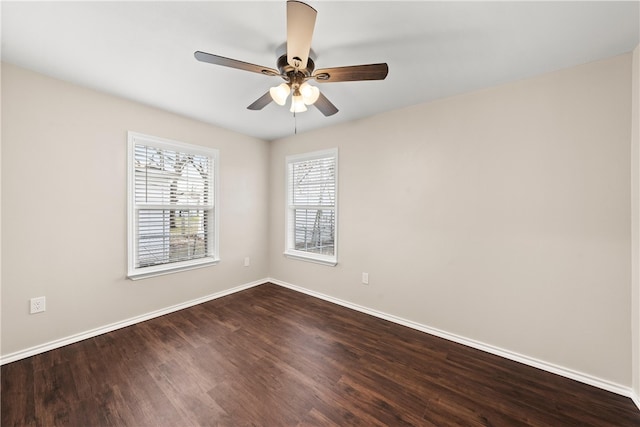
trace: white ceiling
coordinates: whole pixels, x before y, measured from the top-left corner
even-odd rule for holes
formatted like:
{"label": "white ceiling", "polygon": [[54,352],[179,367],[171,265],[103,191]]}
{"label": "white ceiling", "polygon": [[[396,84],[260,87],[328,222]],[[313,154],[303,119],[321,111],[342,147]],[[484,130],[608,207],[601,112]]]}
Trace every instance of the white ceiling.
{"label": "white ceiling", "polygon": [[283,0],[251,2],[2,2],[2,60],[67,81],[148,104],[235,131],[268,140],[293,134],[295,126],[301,132],[503,83],[628,52],[639,44],[640,2],[490,2],[308,1],[318,12],[312,45],[317,68],[387,62],[390,73],[385,81],[326,83],[317,86],[341,111],[327,118],[314,108],[297,115],[297,124],[287,108],[271,103],[261,111],[249,111],[246,107],[271,87],[281,83],[281,79],[195,61],[193,52],[199,50],[273,68],[286,37],[286,6]]}

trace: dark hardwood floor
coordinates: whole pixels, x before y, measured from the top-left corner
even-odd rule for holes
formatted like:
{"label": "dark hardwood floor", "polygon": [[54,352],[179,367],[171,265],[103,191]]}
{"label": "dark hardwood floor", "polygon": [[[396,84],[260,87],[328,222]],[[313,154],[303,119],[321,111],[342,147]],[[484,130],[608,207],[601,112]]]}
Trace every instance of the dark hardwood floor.
{"label": "dark hardwood floor", "polygon": [[266,284],[242,292],[3,366],[1,370],[1,426],[109,426],[114,425],[137,426],[311,426],[338,425],[391,426],[408,425],[431,426],[640,426],[640,412],[630,399],[310,297],[272,284]]}

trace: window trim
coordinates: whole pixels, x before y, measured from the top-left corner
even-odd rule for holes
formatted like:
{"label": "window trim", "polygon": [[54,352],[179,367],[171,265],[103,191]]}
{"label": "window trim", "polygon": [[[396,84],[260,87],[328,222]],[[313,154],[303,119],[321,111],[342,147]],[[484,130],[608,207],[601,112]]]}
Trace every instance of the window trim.
{"label": "window trim", "polygon": [[[127,226],[128,264],[127,279],[136,280],[216,265],[220,261],[219,252],[219,153],[217,149],[189,144],[164,138],[128,131],[127,152]],[[137,210],[141,209],[135,203],[135,148],[136,144],[148,145],[162,149],[177,150],[191,154],[207,156],[212,160],[213,172],[211,179],[214,183],[209,188],[213,191],[212,204],[213,222],[209,224],[208,238],[211,248],[209,254],[202,258],[145,267],[136,267],[135,263],[137,251]]]}
{"label": "window trim", "polygon": [[[338,263],[338,211],[339,177],[338,148],[323,150],[286,156],[285,162],[285,249],[283,254],[288,258],[331,266],[336,266]],[[289,191],[289,168],[291,163],[302,161],[319,159],[333,156],[335,165],[334,175],[335,177],[335,202],[333,206],[334,216],[334,252],[333,256],[301,251],[291,247],[293,222],[292,218],[293,210],[292,204],[290,203],[291,195]]]}

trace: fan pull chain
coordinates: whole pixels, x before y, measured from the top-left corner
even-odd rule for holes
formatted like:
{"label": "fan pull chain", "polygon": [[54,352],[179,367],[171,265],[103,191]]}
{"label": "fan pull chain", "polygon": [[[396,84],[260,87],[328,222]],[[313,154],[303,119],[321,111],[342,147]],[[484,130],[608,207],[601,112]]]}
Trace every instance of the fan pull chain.
{"label": "fan pull chain", "polygon": [[294,135],[297,135],[297,116],[295,110],[293,114],[294,118]]}

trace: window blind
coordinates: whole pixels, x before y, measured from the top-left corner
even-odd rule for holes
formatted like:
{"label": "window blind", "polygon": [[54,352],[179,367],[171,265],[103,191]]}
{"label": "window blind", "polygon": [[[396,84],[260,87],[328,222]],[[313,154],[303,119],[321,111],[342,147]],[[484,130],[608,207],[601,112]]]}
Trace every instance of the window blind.
{"label": "window blind", "polygon": [[337,166],[337,150],[298,156],[292,156],[287,159],[288,169],[287,183],[288,201],[288,221],[287,252],[292,255],[301,256],[335,264],[336,254],[336,222]]}
{"label": "window blind", "polygon": [[134,225],[132,258],[130,262],[130,269],[141,271],[146,270],[160,271],[164,265],[169,268],[186,263],[193,264],[200,260],[206,260],[213,257],[215,253],[213,234],[215,220],[214,189],[215,155],[192,151],[185,147],[138,138],[133,144],[132,155],[132,203],[133,207],[132,218]]}

